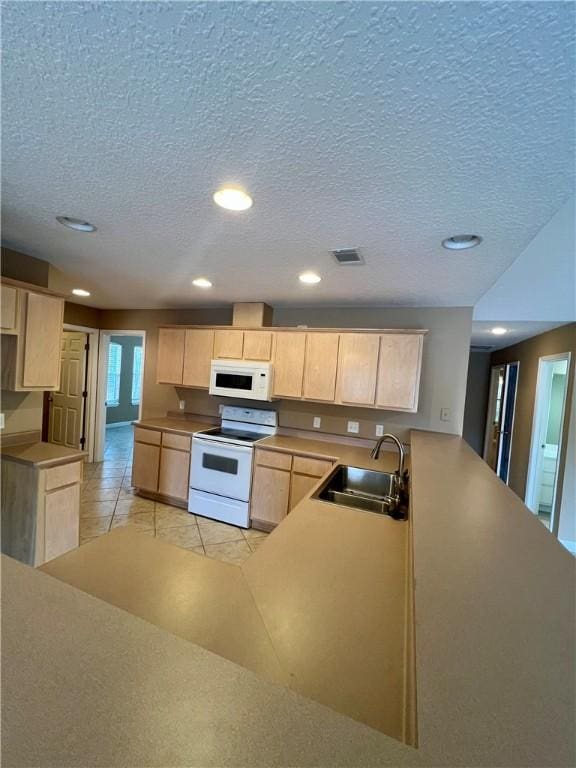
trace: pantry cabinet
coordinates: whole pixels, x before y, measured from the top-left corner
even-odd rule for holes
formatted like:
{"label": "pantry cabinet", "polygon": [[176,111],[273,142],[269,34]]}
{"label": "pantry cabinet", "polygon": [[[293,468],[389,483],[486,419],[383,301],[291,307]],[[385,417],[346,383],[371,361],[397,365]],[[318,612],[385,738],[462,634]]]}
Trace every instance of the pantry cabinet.
{"label": "pantry cabinet", "polygon": [[302,397],[306,341],[306,334],[298,332],[277,332],[275,336],[275,346],[273,360],[274,368],[273,395],[277,397],[298,398]]}
{"label": "pantry cabinet", "polygon": [[375,334],[359,333],[343,333],[340,337],[337,402],[345,404],[370,406],[375,404],[376,383],[378,368],[379,336]]}
{"label": "pantry cabinet", "polygon": [[329,459],[321,460],[315,458],[256,448],[255,452],[250,512],[252,528],[269,531],[278,525],[286,516],[310,491],[334,464]]}
{"label": "pantry cabinet", "polygon": [[2,389],[16,391],[58,391],[60,382],[60,360],[62,340],[64,303],[63,299],[57,295],[26,290],[9,285],[2,285]]}
{"label": "pantry cabinet", "polygon": [[191,451],[191,437],[160,430],[145,428],[135,426],[134,431],[134,449],[132,475],[132,484],[141,494],[168,501],[179,506],[187,508]]}
{"label": "pantry cabinet", "polygon": [[182,382],[184,386],[203,388],[208,388],[210,381],[210,368],[214,345],[214,331],[210,329],[186,329],[185,335],[184,358],[183,377]]}
{"label": "pantry cabinet", "polygon": [[335,394],[338,363],[339,333],[307,333],[303,385],[303,398],[329,402],[334,402]]}

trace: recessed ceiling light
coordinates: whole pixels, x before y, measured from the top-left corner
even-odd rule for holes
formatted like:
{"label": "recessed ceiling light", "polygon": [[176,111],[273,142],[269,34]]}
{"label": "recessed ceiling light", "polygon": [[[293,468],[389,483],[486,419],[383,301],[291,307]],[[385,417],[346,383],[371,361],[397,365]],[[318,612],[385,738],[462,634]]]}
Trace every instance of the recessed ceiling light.
{"label": "recessed ceiling light", "polygon": [[72,290],[72,293],[77,296],[85,297],[89,297],[91,295],[90,292],[83,289],[77,288],[76,288]]}
{"label": "recessed ceiling light", "polygon": [[506,328],[502,327],[495,327],[491,329],[491,333],[494,335],[498,336],[506,334],[508,331]]}
{"label": "recessed ceiling light", "polygon": [[76,231],[83,232],[93,232],[97,230],[96,226],[86,221],[65,216],[57,216],[56,219],[59,223],[68,228]]}
{"label": "recessed ceiling light", "polygon": [[482,242],[482,238],[478,235],[465,234],[461,235],[458,235],[447,238],[442,241],[442,247],[453,250],[469,249],[478,245]]}
{"label": "recessed ceiling light", "polygon": [[215,192],[213,196],[214,202],[221,207],[233,211],[243,211],[249,209],[253,204],[252,197],[241,188],[234,186],[225,186]]}
{"label": "recessed ceiling light", "polygon": [[212,287],[212,282],[209,280],[205,278],[197,278],[192,281],[194,286],[202,288],[208,288]]}
{"label": "recessed ceiling light", "polygon": [[305,272],[299,275],[299,280],[303,283],[309,285],[316,284],[321,281],[321,277],[317,273],[311,272]]}

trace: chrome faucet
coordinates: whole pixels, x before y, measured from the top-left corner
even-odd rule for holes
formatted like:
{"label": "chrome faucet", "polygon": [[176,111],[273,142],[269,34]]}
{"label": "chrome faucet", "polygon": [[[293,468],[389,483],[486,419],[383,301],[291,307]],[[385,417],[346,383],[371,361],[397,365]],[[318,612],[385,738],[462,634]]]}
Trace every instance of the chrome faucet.
{"label": "chrome faucet", "polygon": [[389,441],[394,443],[398,449],[399,457],[399,466],[396,474],[401,481],[404,474],[404,450],[401,442],[394,434],[387,433],[380,437],[370,454],[372,459],[378,459],[381,447],[383,443]]}

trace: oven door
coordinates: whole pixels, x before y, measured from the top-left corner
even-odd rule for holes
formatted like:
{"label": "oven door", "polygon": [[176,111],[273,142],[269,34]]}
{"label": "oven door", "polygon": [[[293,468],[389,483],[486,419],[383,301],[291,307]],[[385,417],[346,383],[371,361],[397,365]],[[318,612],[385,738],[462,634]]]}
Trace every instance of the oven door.
{"label": "oven door", "polygon": [[192,449],[190,479],[190,485],[192,489],[214,494],[242,501],[249,501],[251,481],[253,446],[237,445],[194,437],[192,443]]}

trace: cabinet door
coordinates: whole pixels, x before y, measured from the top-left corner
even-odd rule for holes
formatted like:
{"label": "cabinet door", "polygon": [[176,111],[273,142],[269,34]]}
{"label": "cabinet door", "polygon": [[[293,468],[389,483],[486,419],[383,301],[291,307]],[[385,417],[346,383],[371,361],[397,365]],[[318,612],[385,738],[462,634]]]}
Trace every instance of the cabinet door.
{"label": "cabinet door", "polygon": [[273,395],[277,397],[291,397],[298,398],[302,396],[302,392],[305,352],[305,333],[297,332],[277,332],[275,336],[274,365],[273,374]]}
{"label": "cabinet door", "polygon": [[80,489],[80,484],[76,483],[45,494],[44,537],[44,561],[50,560],[61,555],[70,550],[79,546]]}
{"label": "cabinet door", "polygon": [[378,334],[344,333],[340,336],[338,382],[338,402],[346,404],[373,405],[375,401],[376,382],[378,365],[379,339]]}
{"label": "cabinet door", "polygon": [[213,353],[214,343],[214,331],[209,329],[187,329],[185,333],[185,344],[183,382],[184,386],[199,387],[208,389],[210,381],[210,370]]}
{"label": "cabinet door", "polygon": [[182,384],[183,369],[184,361],[184,347],[185,333],[184,329],[160,328],[158,339],[157,370],[157,383]]}
{"label": "cabinet door", "polygon": [[251,498],[251,518],[269,525],[273,527],[282,521],[287,514],[290,488],[290,472],[285,470],[256,465],[254,469],[253,484]]}
{"label": "cabinet door", "polygon": [[1,285],[0,310],[0,328],[7,331],[16,329],[17,319],[17,289],[11,286],[5,285]]}
{"label": "cabinet door", "polygon": [[319,481],[319,477],[313,477],[293,472],[291,476],[290,493],[290,511],[294,508],[311,490]]}
{"label": "cabinet door", "polygon": [[339,333],[306,333],[306,347],[303,390],[303,395],[305,399],[321,400],[333,402],[335,398],[336,382],[338,359]]}
{"label": "cabinet door", "polygon": [[162,447],[161,452],[158,488],[158,492],[164,495],[183,500],[187,500],[189,488],[189,479],[190,453],[170,448]]}
{"label": "cabinet door", "polygon": [[415,412],[417,408],[423,343],[423,336],[419,334],[383,334],[380,338],[380,355],[379,359],[376,403],[378,407],[410,411]]}
{"label": "cabinet door", "polygon": [[244,336],[243,359],[248,360],[268,361],[271,359],[272,333],[265,331],[245,331]]}
{"label": "cabinet door", "polygon": [[26,299],[26,321],[23,356],[23,386],[57,390],[59,386],[60,372],[60,357],[63,326],[63,300],[52,296],[32,293],[28,293]]}
{"label": "cabinet door", "polygon": [[137,488],[153,492],[157,492],[158,488],[158,484],[160,457],[160,446],[135,442],[134,447],[132,474],[132,485]]}
{"label": "cabinet door", "polygon": [[243,351],[243,344],[244,332],[239,330],[218,330],[215,332],[214,349],[214,358],[227,359],[242,359]]}

